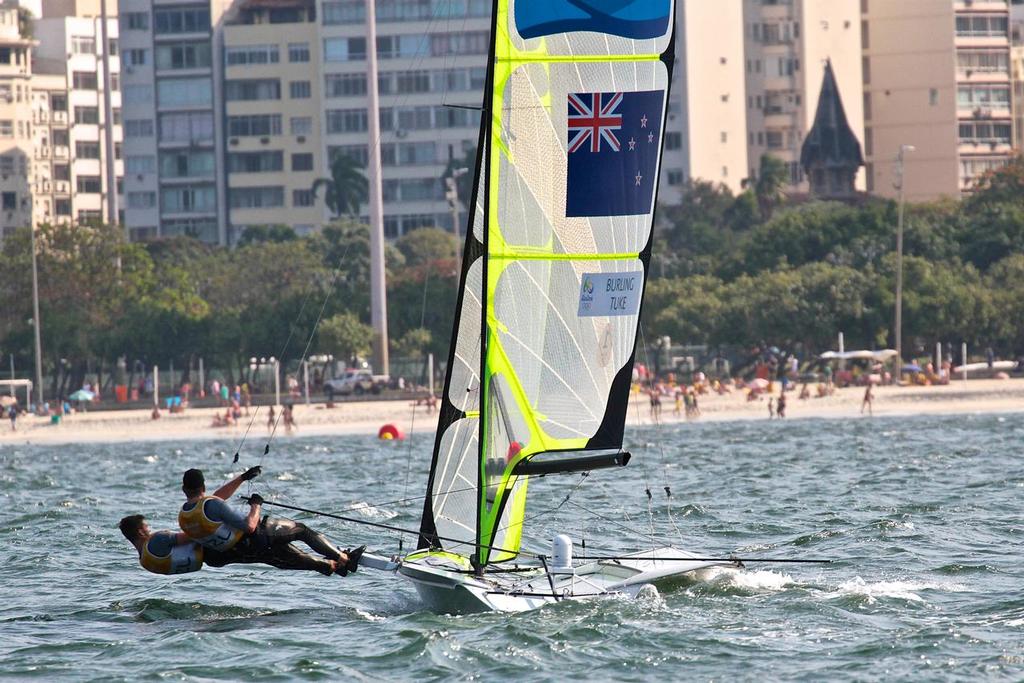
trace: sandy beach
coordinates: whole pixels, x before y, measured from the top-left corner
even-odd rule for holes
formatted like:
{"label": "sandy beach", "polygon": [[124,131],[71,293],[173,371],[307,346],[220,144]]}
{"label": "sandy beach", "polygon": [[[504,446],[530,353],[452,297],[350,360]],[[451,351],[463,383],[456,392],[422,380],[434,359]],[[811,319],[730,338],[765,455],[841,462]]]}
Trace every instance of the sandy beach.
{"label": "sandy beach", "polygon": [[[252,416],[244,416],[238,425],[229,427],[211,427],[216,408],[192,408],[179,415],[162,411],[160,420],[152,420],[149,410],[103,410],[98,407],[90,411],[66,416],[60,425],[54,425],[47,419],[24,415],[17,420],[17,431],[12,431],[7,420],[0,423],[0,446],[19,443],[62,443],[241,438]],[[874,416],[886,416],[921,414],[968,414],[1024,411],[1024,379],[957,381],[947,386],[875,387]],[[276,438],[293,438],[297,436],[375,434],[383,424],[392,423],[404,432],[434,432],[437,413],[428,414],[424,406],[414,407],[411,401],[388,400],[339,403],[329,410],[323,403],[307,405],[300,403],[295,406],[296,430],[289,434],[279,424]],[[860,387],[837,389],[833,396],[798,400],[798,391],[787,392],[787,419],[826,418],[869,419],[860,413],[864,389]],[[767,396],[749,402],[742,391],[720,396],[712,394],[699,397],[700,421],[768,420]],[[627,425],[651,424],[650,410],[645,396],[637,396],[627,419]],[[266,407],[261,407],[255,417],[250,435],[263,439],[268,433]],[[675,414],[672,398],[664,398],[662,404],[662,421],[671,424],[686,419]]]}

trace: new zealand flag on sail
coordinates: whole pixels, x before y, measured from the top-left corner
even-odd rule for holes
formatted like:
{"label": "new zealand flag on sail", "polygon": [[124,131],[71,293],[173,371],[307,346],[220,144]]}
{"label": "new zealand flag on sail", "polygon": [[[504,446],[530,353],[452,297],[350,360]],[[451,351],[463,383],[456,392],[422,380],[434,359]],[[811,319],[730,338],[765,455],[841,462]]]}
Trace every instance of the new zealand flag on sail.
{"label": "new zealand flag on sail", "polygon": [[569,93],[568,98],[568,128],[567,145],[568,159],[566,217],[584,217],[645,214],[651,211],[656,178],[658,155],[661,142],[661,120],[664,97],[664,90],[599,93]]}
{"label": "new zealand flag on sail", "polygon": [[667,32],[671,10],[671,0],[516,0],[514,14],[516,29],[523,38],[531,38],[567,32],[584,31],[604,33],[632,39],[649,39],[661,36]]}

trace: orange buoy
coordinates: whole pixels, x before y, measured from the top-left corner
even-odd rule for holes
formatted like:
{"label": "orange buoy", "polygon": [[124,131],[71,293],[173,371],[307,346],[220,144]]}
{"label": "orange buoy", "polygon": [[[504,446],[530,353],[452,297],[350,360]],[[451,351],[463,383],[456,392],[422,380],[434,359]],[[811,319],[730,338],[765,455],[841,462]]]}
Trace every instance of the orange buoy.
{"label": "orange buoy", "polygon": [[380,427],[378,434],[378,438],[381,440],[400,440],[404,439],[404,434],[394,425],[389,423]]}

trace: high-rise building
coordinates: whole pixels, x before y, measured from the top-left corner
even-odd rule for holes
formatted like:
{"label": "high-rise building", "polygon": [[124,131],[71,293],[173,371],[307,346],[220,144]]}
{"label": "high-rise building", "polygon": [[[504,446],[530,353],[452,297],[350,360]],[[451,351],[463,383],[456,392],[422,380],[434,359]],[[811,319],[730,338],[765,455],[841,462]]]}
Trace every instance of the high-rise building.
{"label": "high-rise building", "polygon": [[321,140],[322,86],[316,6],[313,0],[240,0],[225,15],[223,25],[224,59],[224,83],[223,90],[226,124],[229,215],[228,220],[228,243],[235,243],[247,227],[255,225],[289,225],[302,235],[319,228],[324,218],[323,200],[315,201],[311,186],[317,178],[328,174]]}
{"label": "high-rise building", "polygon": [[[861,97],[861,3],[856,0],[744,0],[745,59],[748,163],[750,178],[755,175],[762,155],[767,153],[784,161],[789,169],[790,192],[808,192],[809,186],[800,164],[800,154],[803,141],[814,122],[824,65],[830,60],[850,129],[860,139],[865,128]],[[864,188],[862,171],[855,182],[859,190]],[[717,40],[717,35],[711,34],[704,40]]]}
{"label": "high-rise building", "polygon": [[228,243],[225,141],[223,127],[221,60],[216,57],[223,49],[220,26],[225,7],[219,0],[194,2],[178,0],[120,0],[121,46],[124,66],[123,109],[125,140],[125,220],[131,239],[159,236],[190,235],[209,243]]}
{"label": "high-rise building", "polygon": [[724,184],[735,192],[741,191],[743,181],[747,176],[746,120],[743,61],[743,0],[677,0],[676,59],[666,125],[659,200],[670,203],[678,198],[680,189],[685,182],[698,179]]}
{"label": "high-rise building", "polygon": [[1024,0],[1013,0],[1010,12],[1010,30],[1011,36],[1010,59],[1010,66],[1012,89],[1013,137],[1013,148],[1018,155],[1024,148]]}
{"label": "high-rise building", "polygon": [[[121,195],[120,185],[123,174],[120,77],[116,4],[109,2],[105,44],[99,0],[45,0],[43,4],[43,17],[34,22],[33,105],[35,154],[34,175],[35,222],[123,222],[119,201],[111,201],[110,193]],[[109,56],[110,84],[105,81],[104,59]]]}
{"label": "high-rise building", "polygon": [[31,94],[31,38],[24,25],[20,25],[18,7],[2,6],[0,10],[0,239],[17,229],[30,224],[33,212],[31,170],[34,152],[31,129],[32,119]]}
{"label": "high-rise building", "polygon": [[865,144],[869,191],[886,197],[897,194],[895,159],[902,144],[916,148],[904,158],[904,186],[907,199],[921,201],[943,196],[958,197],[971,189],[978,175],[1004,164],[1012,153],[1012,121],[1009,28],[1009,6],[1006,0],[899,0],[864,0],[864,62]]}

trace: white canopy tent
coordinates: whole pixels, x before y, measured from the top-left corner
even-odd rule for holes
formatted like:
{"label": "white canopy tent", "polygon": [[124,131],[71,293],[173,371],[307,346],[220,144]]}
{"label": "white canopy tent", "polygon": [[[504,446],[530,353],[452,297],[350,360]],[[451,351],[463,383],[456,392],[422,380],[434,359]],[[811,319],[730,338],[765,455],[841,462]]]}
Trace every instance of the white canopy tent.
{"label": "white canopy tent", "polygon": [[33,385],[32,381],[27,379],[12,379],[4,380],[0,379],[0,390],[3,387],[9,387],[9,393],[11,397],[15,397],[15,389],[18,387],[24,387],[26,399],[25,404],[26,407],[31,404],[31,393]]}
{"label": "white canopy tent", "polygon": [[898,354],[894,349],[884,349],[882,350],[867,350],[845,351],[841,352],[833,351],[828,351],[820,354],[819,358],[823,360],[875,360],[881,362],[887,361]]}

